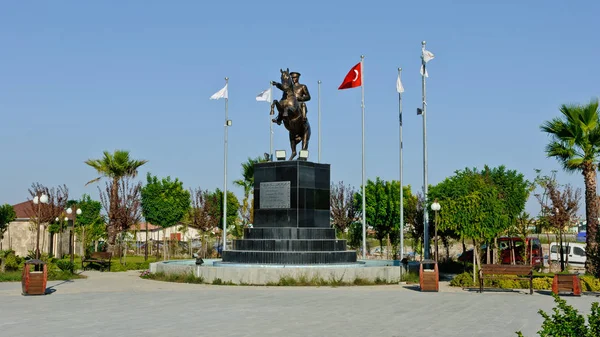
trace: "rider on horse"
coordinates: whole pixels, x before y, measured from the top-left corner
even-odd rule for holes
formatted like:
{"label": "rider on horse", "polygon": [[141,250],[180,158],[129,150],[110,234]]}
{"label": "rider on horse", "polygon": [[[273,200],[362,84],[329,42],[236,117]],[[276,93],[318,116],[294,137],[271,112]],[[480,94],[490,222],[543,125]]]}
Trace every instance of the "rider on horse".
{"label": "rider on horse", "polygon": [[[303,121],[307,121],[307,108],[305,102],[310,100],[311,98],[309,91],[306,85],[299,83],[299,79],[301,74],[297,72],[291,72],[290,75],[293,81],[293,91],[299,104],[302,112]],[[283,112],[279,112],[278,117],[272,120],[279,125],[281,124],[283,116]],[[283,90],[281,83],[272,82],[278,89]],[[281,101],[285,100],[288,97],[284,91]]]}

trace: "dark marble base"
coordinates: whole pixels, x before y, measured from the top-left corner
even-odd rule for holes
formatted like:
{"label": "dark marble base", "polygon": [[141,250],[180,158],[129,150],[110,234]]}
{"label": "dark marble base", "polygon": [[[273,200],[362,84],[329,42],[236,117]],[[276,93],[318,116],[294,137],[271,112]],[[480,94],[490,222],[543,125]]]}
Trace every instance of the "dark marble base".
{"label": "dark marble base", "polygon": [[[222,252],[223,263],[264,264],[297,265],[356,263],[357,259],[356,251],[347,251],[346,240],[337,240],[330,224],[330,164],[319,164],[306,161],[284,161],[261,163],[254,165],[254,228],[244,229],[244,240],[233,240],[233,249]],[[263,201],[261,205],[261,192]]]}
{"label": "dark marble base", "polygon": [[356,252],[352,251],[328,252],[299,252],[289,251],[285,252],[263,251],[250,251],[228,250],[223,252],[223,262],[258,264],[272,264],[295,265],[322,264],[349,263],[356,263]]}
{"label": "dark marble base", "polygon": [[346,251],[346,244],[345,240],[283,240],[279,239],[253,240],[243,239],[245,240],[233,240],[233,250],[248,251],[248,250],[257,251],[314,251]]}
{"label": "dark marble base", "polygon": [[285,227],[278,227],[274,228],[244,228],[244,239],[288,239],[311,240],[320,240],[327,239],[332,240],[336,239],[335,234],[335,230],[331,228],[307,228]]}
{"label": "dark marble base", "polygon": [[331,228],[306,228],[284,227],[265,227],[261,228],[245,228],[244,233],[245,239],[233,240],[233,249],[222,253],[223,262],[228,263],[275,264],[291,265],[302,264],[323,264],[346,263],[355,263],[357,259],[355,251],[347,251],[346,240],[339,240],[335,238],[335,230]]}

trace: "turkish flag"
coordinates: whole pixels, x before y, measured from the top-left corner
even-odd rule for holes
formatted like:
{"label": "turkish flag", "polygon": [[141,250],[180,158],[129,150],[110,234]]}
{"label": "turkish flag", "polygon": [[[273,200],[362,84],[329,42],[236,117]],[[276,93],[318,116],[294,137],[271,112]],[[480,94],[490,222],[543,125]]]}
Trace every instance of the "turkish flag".
{"label": "turkish flag", "polygon": [[339,86],[338,90],[360,87],[362,84],[362,73],[361,64],[360,62],[357,64],[349,71],[341,85]]}

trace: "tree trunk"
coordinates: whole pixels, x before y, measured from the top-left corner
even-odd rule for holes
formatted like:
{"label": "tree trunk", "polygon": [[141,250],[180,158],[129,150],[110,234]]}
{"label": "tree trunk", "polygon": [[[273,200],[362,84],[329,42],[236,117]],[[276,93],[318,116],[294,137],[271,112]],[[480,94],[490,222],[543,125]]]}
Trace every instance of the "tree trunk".
{"label": "tree trunk", "polygon": [[119,178],[113,178],[111,191],[110,202],[109,221],[107,225],[107,231],[108,239],[107,243],[109,252],[114,252],[114,247],[118,233],[117,224],[117,215],[119,200],[118,192],[119,182]]}
{"label": "tree trunk", "polygon": [[494,239],[493,262],[495,264],[499,264],[498,260],[499,250],[498,243],[498,239],[496,236]]}
{"label": "tree trunk", "polygon": [[477,284],[476,280],[477,270],[477,263],[478,257],[477,250],[478,252],[477,245],[474,239],[473,240],[473,284],[475,285]]}
{"label": "tree trunk", "polygon": [[163,260],[166,261],[167,257],[167,247],[166,234],[166,230],[164,227],[163,232]]}
{"label": "tree trunk", "polygon": [[587,258],[585,264],[586,272],[596,276],[597,277],[600,270],[598,267],[599,262],[597,237],[598,217],[597,184],[597,180],[596,165],[591,162],[586,162],[583,166],[583,173],[585,185],[586,220],[587,221],[586,230],[586,254]]}

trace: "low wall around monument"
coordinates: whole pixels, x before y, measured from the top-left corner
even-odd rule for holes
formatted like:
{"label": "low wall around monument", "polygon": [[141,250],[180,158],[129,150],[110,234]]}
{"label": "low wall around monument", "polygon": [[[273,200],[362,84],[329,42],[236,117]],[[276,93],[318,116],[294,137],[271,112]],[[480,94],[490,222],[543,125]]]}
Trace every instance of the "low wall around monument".
{"label": "low wall around monument", "polygon": [[[154,273],[161,272],[167,274],[187,274],[192,273],[197,277],[203,278],[204,282],[210,284],[218,280],[222,283],[230,283],[238,285],[260,285],[277,284],[281,279],[291,278],[298,281],[302,280],[309,281],[322,280],[329,283],[351,283],[363,281],[371,283],[396,283],[400,282],[401,267],[397,266],[342,267],[298,267],[290,266],[280,267],[216,266],[208,265],[198,266],[191,264],[170,263],[166,262],[150,263],[150,271]],[[411,272],[415,271],[413,266],[409,266]]]}

